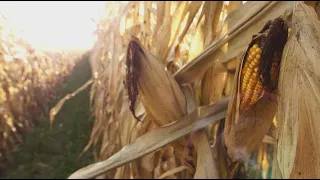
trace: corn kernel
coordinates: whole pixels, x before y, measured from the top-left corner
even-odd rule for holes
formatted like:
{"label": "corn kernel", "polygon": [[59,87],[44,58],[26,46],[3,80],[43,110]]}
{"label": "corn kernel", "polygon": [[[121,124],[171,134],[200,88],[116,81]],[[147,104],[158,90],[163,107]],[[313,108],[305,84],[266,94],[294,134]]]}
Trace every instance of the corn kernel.
{"label": "corn kernel", "polygon": [[259,55],[258,53],[256,56],[257,59],[260,59],[261,57],[260,53]]}
{"label": "corn kernel", "polygon": [[246,61],[245,61],[241,76],[242,77],[241,86],[241,91],[243,95],[241,99],[240,108],[245,108],[249,105],[255,103],[258,99],[260,95],[263,90],[261,85],[258,82],[257,73],[262,51],[260,47],[256,44],[254,44],[249,50]]}
{"label": "corn kernel", "polygon": [[257,54],[261,53],[262,52],[261,48],[257,47],[255,51],[257,52]]}

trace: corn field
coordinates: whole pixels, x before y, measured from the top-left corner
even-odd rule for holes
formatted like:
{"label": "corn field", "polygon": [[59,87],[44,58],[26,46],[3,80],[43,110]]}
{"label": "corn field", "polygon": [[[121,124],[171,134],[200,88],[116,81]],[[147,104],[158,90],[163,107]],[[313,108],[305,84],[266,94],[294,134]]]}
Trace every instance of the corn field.
{"label": "corn field", "polygon": [[[49,111],[51,125],[64,103],[81,91],[90,87],[90,109],[94,118],[94,124],[89,141],[83,152],[93,149],[95,163],[82,168],[72,174],[67,178],[130,179],[142,178],[159,179],[170,178],[174,179],[259,178],[265,179],[276,178],[320,178],[320,122],[317,118],[320,114],[320,75],[318,70],[320,55],[320,3],[316,1],[190,1],[132,1],[128,2],[106,2],[104,15],[97,24],[97,41],[90,52],[90,63],[92,71],[92,78],[75,92],[68,94]],[[19,102],[22,109],[29,108],[37,110],[46,107],[47,102],[36,100],[33,94],[50,91],[69,73],[74,64],[64,60],[68,55],[58,54],[58,58],[45,54],[39,55],[26,51],[26,63],[18,66],[24,74],[18,77],[32,76],[32,83],[17,87],[13,85],[16,69],[11,77],[4,67],[13,68],[15,61],[2,58],[1,82],[4,93],[2,100],[7,104],[3,111],[2,135],[12,133],[9,137],[18,137],[9,122],[12,118],[16,128],[22,123],[25,129],[31,127],[30,120],[20,117],[37,116],[15,108],[21,107],[13,104]],[[11,100],[19,97],[20,91],[31,99]],[[7,87],[17,88],[16,95],[11,95]],[[32,66],[34,58],[41,59],[37,65]],[[58,59],[54,64],[46,59],[54,58]],[[2,143],[3,153],[7,146]],[[28,81],[20,78],[22,84]],[[4,55],[9,53],[3,49]]]}
{"label": "corn field", "polygon": [[1,142],[0,147],[0,160],[1,168],[6,162],[11,160],[11,152],[17,144],[22,143],[22,137],[25,133],[30,131],[34,125],[38,120],[40,115],[49,111],[48,103],[55,95],[55,88],[61,85],[65,77],[69,74],[77,60],[69,62],[68,58],[77,58],[81,54],[65,53],[52,53],[34,49],[32,46],[16,35],[5,17],[1,16],[0,23],[0,36],[1,40],[0,55],[0,117],[0,138]]}

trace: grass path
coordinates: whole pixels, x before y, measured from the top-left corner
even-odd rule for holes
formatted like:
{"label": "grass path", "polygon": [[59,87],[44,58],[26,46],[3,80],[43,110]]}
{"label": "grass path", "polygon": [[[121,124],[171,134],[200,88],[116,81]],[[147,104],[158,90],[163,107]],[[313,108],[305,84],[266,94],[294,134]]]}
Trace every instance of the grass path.
{"label": "grass path", "polygon": [[[72,173],[78,169],[93,162],[91,150],[84,154],[84,156],[79,159],[79,155],[87,143],[89,139],[93,123],[92,119],[89,120],[90,116],[89,107],[89,93],[90,87],[77,95],[73,98],[66,102],[64,106],[56,117],[53,128],[50,131],[48,114],[43,115],[39,124],[29,133],[24,138],[24,143],[16,148],[12,155],[13,160],[11,164],[8,165],[8,169],[5,173],[0,175],[1,178],[24,178],[49,179],[66,178]],[[91,74],[90,66],[88,60],[86,59],[77,65],[71,75],[58,91],[58,97],[51,103],[50,108],[54,105],[64,96],[68,93],[72,92],[78,88],[90,78]]]}

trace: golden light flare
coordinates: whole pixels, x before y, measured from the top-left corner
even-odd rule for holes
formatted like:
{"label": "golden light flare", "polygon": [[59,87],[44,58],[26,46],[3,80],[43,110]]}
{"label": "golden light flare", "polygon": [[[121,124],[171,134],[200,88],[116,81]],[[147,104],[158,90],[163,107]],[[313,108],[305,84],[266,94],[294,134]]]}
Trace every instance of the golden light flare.
{"label": "golden light flare", "polygon": [[[0,1],[0,13],[4,15],[7,20],[13,28],[16,34],[36,48],[55,50],[86,50],[91,48],[95,42],[95,37],[94,32],[96,29],[96,25],[94,21],[97,21],[101,15],[105,6],[103,1],[86,1],[80,2],[52,1],[42,2],[38,1],[34,2],[26,2]],[[8,36],[10,32],[4,32],[2,36]]]}

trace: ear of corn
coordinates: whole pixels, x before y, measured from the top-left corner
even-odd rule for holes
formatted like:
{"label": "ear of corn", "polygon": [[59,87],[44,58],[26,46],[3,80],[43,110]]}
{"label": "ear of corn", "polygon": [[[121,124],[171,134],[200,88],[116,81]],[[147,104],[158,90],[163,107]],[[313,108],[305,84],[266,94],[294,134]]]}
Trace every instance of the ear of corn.
{"label": "ear of corn", "polygon": [[[138,98],[144,106],[147,116],[149,116],[152,123],[158,127],[165,126],[181,118],[187,114],[188,107],[187,104],[184,90],[180,88],[179,84],[175,80],[171,73],[165,69],[165,66],[142,46],[139,39],[133,38],[130,42],[128,47],[126,63],[127,63],[126,85],[131,103],[132,111],[133,115],[135,115],[135,103],[137,102]],[[176,164],[172,164],[172,167],[176,166],[177,167],[183,165],[187,146],[188,143],[187,138],[181,138],[175,142],[166,146],[168,148],[173,148],[174,155],[177,160]],[[153,176],[158,179],[165,172],[173,168],[163,167],[161,165],[168,163],[160,161],[157,168],[156,168],[159,174]],[[179,177],[183,175],[183,172],[175,173],[175,177]],[[186,175],[193,175],[188,170]],[[147,172],[149,170],[144,167]]]}
{"label": "ear of corn", "polygon": [[240,104],[240,111],[245,111],[249,107],[254,104],[263,96],[265,92],[272,93],[277,86],[278,82],[279,64],[280,66],[281,55],[285,44],[287,40],[288,32],[286,24],[282,18],[276,18],[273,22],[269,22],[266,24],[261,32],[262,34],[255,39],[254,44],[250,48],[247,53],[245,57],[244,65],[243,69],[241,73],[240,92],[241,96],[242,96]]}
{"label": "ear of corn", "polygon": [[147,114],[153,117],[153,122],[160,126],[162,126],[172,122],[182,117],[186,114],[186,101],[182,91],[170,72],[166,71],[164,65],[144,48],[140,43],[139,39],[133,38],[129,44],[126,63],[127,63],[126,85],[131,103],[131,111],[134,112],[136,102],[139,98],[144,105]]}
{"label": "ear of corn", "polygon": [[275,95],[278,76],[282,51],[286,41],[287,36],[286,32],[286,23],[282,24],[283,20],[278,18],[274,21],[268,22],[258,34],[253,37],[246,52],[240,62],[235,75],[235,79],[227,114],[225,125],[224,136],[225,144],[227,148],[228,155],[233,161],[246,160],[251,154],[260,144],[263,138],[268,132],[277,109],[276,103],[268,98],[262,98],[267,92],[272,95]]}

